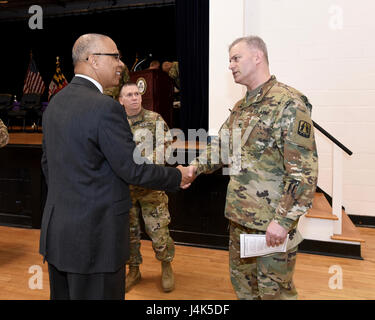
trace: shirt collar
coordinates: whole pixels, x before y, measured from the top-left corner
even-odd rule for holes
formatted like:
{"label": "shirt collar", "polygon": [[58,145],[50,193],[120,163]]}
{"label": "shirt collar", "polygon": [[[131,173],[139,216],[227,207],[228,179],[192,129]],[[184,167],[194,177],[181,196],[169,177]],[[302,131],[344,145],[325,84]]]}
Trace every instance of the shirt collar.
{"label": "shirt collar", "polygon": [[86,75],[80,74],[75,74],[75,76],[84,78],[92,82],[99,90],[103,95],[103,88],[101,84],[99,82],[92,78]]}
{"label": "shirt collar", "polygon": [[254,103],[262,101],[270,89],[274,86],[277,81],[276,76],[272,75],[269,80],[267,80],[264,84],[260,85],[257,89],[253,90],[258,92],[256,94],[251,96],[247,91],[247,93],[244,100],[244,106],[248,106]]}
{"label": "shirt collar", "polygon": [[265,83],[263,83],[253,90],[249,91],[249,89],[246,94],[246,102],[247,102],[254,97],[259,93],[264,84]]}
{"label": "shirt collar", "polygon": [[145,108],[141,107],[141,111],[137,114],[132,116],[127,116],[128,120],[132,121],[132,123],[139,122],[137,121],[143,120],[144,113],[144,109]]}

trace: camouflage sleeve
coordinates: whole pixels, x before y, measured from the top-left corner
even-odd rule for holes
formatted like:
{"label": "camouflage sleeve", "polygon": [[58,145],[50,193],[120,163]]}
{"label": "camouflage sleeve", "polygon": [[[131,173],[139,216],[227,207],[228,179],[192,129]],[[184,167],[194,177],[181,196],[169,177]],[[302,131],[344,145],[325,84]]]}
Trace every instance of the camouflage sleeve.
{"label": "camouflage sleeve", "polygon": [[298,99],[287,102],[287,105],[281,113],[275,123],[276,137],[276,142],[283,156],[285,172],[283,180],[284,182],[284,189],[279,202],[274,219],[278,223],[289,231],[297,224],[300,216],[306,213],[311,206],[315,191],[317,181],[318,167],[318,159],[314,135],[313,125],[308,110]]}
{"label": "camouflage sleeve", "polygon": [[165,163],[170,156],[171,156],[172,148],[167,148],[172,144],[173,140],[171,133],[170,133],[168,125],[160,115],[158,115],[156,119],[156,134],[155,132],[156,140],[154,152],[154,159],[156,164],[165,164]]}
{"label": "camouflage sleeve", "polygon": [[124,68],[123,75],[122,79],[121,86],[129,82],[130,80],[130,73],[128,68],[126,64],[124,64]]}
{"label": "camouflage sleeve", "polygon": [[230,116],[221,127],[219,131],[218,137],[214,137],[207,145],[207,147],[202,153],[189,164],[198,168],[196,174],[198,175],[202,173],[211,173],[219,169],[223,166],[221,155],[222,153],[220,147],[221,143],[220,138],[222,138],[224,134],[229,134],[229,126]]}
{"label": "camouflage sleeve", "polygon": [[179,65],[177,61],[173,62],[172,66],[168,73],[169,76],[174,80],[177,87],[180,88],[180,84],[179,69]]}
{"label": "camouflage sleeve", "polygon": [[106,88],[105,88],[103,92],[104,94],[112,97],[113,99],[118,100],[119,96],[120,90],[124,84],[128,83],[130,80],[130,76],[128,67],[125,65],[124,64],[124,69],[122,73],[122,75],[119,82],[119,85],[114,87]]}
{"label": "camouflage sleeve", "polygon": [[9,137],[7,128],[4,124],[0,118],[0,147],[2,147],[6,145],[9,141]]}

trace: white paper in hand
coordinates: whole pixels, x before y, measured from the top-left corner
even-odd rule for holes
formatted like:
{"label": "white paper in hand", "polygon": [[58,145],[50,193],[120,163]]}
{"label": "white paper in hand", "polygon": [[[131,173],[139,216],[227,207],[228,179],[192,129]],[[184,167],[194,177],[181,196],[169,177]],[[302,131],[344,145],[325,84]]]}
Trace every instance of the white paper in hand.
{"label": "white paper in hand", "polygon": [[289,238],[289,233],[286,239],[283,243],[278,246],[272,247],[267,246],[266,239],[266,235],[256,234],[240,234],[240,252],[241,258],[244,258],[260,256],[278,252],[286,252],[287,245]]}

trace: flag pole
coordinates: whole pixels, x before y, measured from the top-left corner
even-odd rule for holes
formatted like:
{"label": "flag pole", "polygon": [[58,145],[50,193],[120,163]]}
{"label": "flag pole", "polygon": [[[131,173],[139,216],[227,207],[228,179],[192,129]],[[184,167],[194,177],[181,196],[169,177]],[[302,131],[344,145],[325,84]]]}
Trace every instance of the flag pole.
{"label": "flag pole", "polygon": [[30,50],[30,57],[29,64],[28,68],[29,68],[32,60],[32,50]]}

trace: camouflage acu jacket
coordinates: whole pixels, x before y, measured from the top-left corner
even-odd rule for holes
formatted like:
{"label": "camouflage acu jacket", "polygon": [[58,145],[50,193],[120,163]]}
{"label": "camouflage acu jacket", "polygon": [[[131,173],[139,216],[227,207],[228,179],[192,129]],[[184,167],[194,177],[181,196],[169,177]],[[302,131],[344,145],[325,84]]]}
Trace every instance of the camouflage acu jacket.
{"label": "camouflage acu jacket", "polygon": [[[142,108],[141,112],[137,115],[133,116],[128,116],[128,121],[139,153],[138,154],[147,159],[149,163],[154,163],[164,165],[169,156],[170,148],[168,148],[172,143],[172,138],[168,126],[162,117],[158,113]],[[131,186],[132,190],[138,189],[145,190],[140,187]]]}
{"label": "camouflage acu jacket", "polygon": [[0,118],[0,147],[1,147],[5,146],[8,142],[9,141],[9,137],[7,128],[4,124]]}
{"label": "camouflage acu jacket", "polygon": [[[279,82],[273,76],[261,88],[258,94],[247,101],[246,97],[237,103],[231,114],[222,126],[219,133],[221,142],[228,134],[231,138],[235,129],[241,133],[242,140],[240,144],[240,167],[237,174],[231,174],[227,192],[225,216],[229,219],[243,226],[265,232],[269,223],[274,220],[287,229],[291,235],[295,234],[299,217],[306,212],[311,206],[317,182],[318,161],[312,121],[310,116],[311,106],[306,98],[296,90]],[[207,154],[196,159],[191,164],[198,166],[198,173],[209,173],[221,167],[223,163],[213,164],[211,155],[215,148],[219,148],[219,144],[213,145],[209,144]],[[230,139],[230,152],[233,152],[233,140]]]}
{"label": "camouflage acu jacket", "polygon": [[176,61],[172,63],[172,66],[168,73],[168,74],[174,81],[177,88],[180,89],[180,85],[179,68],[179,63]]}

